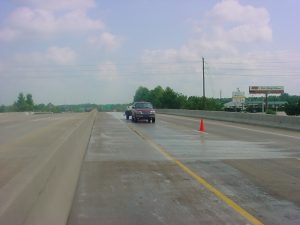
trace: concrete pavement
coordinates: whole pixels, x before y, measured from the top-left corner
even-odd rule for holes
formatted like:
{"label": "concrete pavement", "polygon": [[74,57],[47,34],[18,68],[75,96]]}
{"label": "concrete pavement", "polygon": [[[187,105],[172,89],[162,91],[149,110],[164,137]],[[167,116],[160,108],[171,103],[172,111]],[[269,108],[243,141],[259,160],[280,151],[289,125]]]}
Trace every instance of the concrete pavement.
{"label": "concrete pavement", "polygon": [[[172,162],[166,158],[141,138],[132,130],[128,126],[127,122],[107,114],[100,113],[96,120],[90,144],[84,160],[79,182],[68,224],[132,224],[230,224],[247,224],[247,220],[245,219],[192,179]],[[157,124],[139,123],[135,125],[150,129],[155,128]]]}
{"label": "concrete pavement", "polygon": [[[142,122],[134,123],[127,121],[121,113],[98,113],[90,138],[91,129],[97,112],[88,114],[33,115],[29,114],[0,114],[0,224],[65,224],[68,216],[68,224],[258,224],[293,225],[300,224],[300,167],[299,132],[293,131],[217,121],[205,120],[206,133],[199,132],[199,119],[165,115],[158,115],[156,124]],[[73,195],[79,174],[80,178],[71,208]],[[88,150],[84,155],[89,140]]]}
{"label": "concrete pavement", "polygon": [[[286,131],[282,130],[276,135],[272,134],[273,129],[226,123],[218,124],[214,121],[205,121],[207,128],[207,133],[198,133],[199,121],[195,119],[162,115],[158,115],[157,123],[151,124],[141,122],[136,124],[126,120],[119,112],[110,114],[99,114],[92,133],[92,138],[83,165],[78,186],[68,224],[250,224],[300,224],[300,210],[297,200],[299,189],[298,183],[299,165],[297,158],[299,156],[298,143],[299,132]],[[276,194],[266,186],[271,181],[263,179],[266,174],[259,173],[259,159],[262,164],[268,160],[274,162],[266,164],[267,170],[271,171],[276,169],[281,171],[281,176],[270,186],[275,186],[281,182],[292,189],[281,188],[275,190],[283,194]],[[234,205],[223,200],[210,190],[214,188],[242,209],[234,209]],[[275,161],[290,160],[295,164],[285,163],[285,174]],[[243,160],[256,160],[252,167],[248,164],[248,168],[242,164]],[[243,216],[244,211],[257,219],[257,223],[250,220],[247,216]],[[213,187],[209,188],[198,181],[198,176]],[[283,195],[291,190],[298,192],[290,195],[296,198]],[[173,159],[167,158],[161,150],[171,155]],[[177,162],[182,163],[186,169],[181,168]],[[187,170],[191,171],[196,176],[192,177]]]}
{"label": "concrete pavement", "polygon": [[37,224],[65,224],[72,200],[76,185],[81,163],[89,138],[94,119],[95,112],[82,114],[64,114],[42,115],[20,114],[11,114],[0,118],[0,199],[0,224],[10,225],[25,224],[32,225]]}

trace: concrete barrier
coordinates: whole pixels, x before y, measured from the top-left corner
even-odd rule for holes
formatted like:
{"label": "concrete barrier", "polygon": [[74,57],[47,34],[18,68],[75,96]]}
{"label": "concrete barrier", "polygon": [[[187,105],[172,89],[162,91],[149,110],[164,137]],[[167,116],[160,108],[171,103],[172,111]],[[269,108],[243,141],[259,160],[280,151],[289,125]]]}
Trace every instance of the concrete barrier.
{"label": "concrete barrier", "polygon": [[42,225],[61,225],[66,224],[71,206],[77,183],[82,162],[89,139],[97,111],[92,111],[88,116],[77,124],[63,137],[55,145],[55,149],[46,154],[41,155],[41,157],[23,170],[7,184],[1,189],[0,208],[0,224],[11,225]]}
{"label": "concrete barrier", "polygon": [[173,109],[158,109],[156,113],[175,115],[192,117],[199,118],[205,118],[209,119],[241,123],[257,125],[272,127],[288,129],[295,130],[300,130],[300,117],[292,116],[284,116],[272,115],[262,114],[242,113],[234,112],[212,111],[195,110]]}

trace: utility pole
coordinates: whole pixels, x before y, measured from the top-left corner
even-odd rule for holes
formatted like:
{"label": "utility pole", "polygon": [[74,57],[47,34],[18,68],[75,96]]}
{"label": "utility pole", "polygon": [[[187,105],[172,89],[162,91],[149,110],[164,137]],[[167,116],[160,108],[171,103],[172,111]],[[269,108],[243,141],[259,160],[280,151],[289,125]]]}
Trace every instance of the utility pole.
{"label": "utility pole", "polygon": [[204,65],[204,57],[202,57],[202,65],[203,69],[202,67],[203,71],[203,110],[205,110],[206,106],[205,91],[205,81],[204,68],[205,70]]}
{"label": "utility pole", "polygon": [[203,73],[203,97],[205,100],[205,82],[204,69],[204,57],[202,57],[202,61]]}

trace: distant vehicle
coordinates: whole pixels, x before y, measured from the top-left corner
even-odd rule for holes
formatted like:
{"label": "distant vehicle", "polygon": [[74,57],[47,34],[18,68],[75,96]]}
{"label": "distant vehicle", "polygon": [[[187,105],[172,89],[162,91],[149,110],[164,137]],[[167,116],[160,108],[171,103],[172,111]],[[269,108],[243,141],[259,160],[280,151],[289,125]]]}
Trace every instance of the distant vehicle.
{"label": "distant vehicle", "polygon": [[152,123],[155,123],[155,111],[153,108],[152,104],[149,102],[135,102],[132,106],[132,120],[133,122],[137,122],[140,120],[147,120],[149,124],[152,120]]}
{"label": "distant vehicle", "polygon": [[132,116],[132,105],[128,106],[127,107],[127,108],[125,112],[126,119],[129,120],[129,117]]}

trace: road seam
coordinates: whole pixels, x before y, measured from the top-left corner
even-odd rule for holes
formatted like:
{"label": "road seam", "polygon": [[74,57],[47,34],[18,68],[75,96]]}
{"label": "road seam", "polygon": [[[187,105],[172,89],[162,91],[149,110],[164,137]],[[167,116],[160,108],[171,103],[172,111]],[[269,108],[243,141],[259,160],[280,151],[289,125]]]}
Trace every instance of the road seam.
{"label": "road seam", "polygon": [[163,147],[158,144],[157,144],[152,140],[150,138],[143,134],[133,127],[129,125],[129,128],[141,138],[147,142],[155,149],[159,152],[166,158],[173,162],[187,174],[191,176],[193,178],[200,184],[229,206],[235,210],[235,211],[254,225],[264,225],[264,224],[240,206],[227,196],[217,189],[203,178],[197,174],[185,165],[179,160],[166,151]]}

